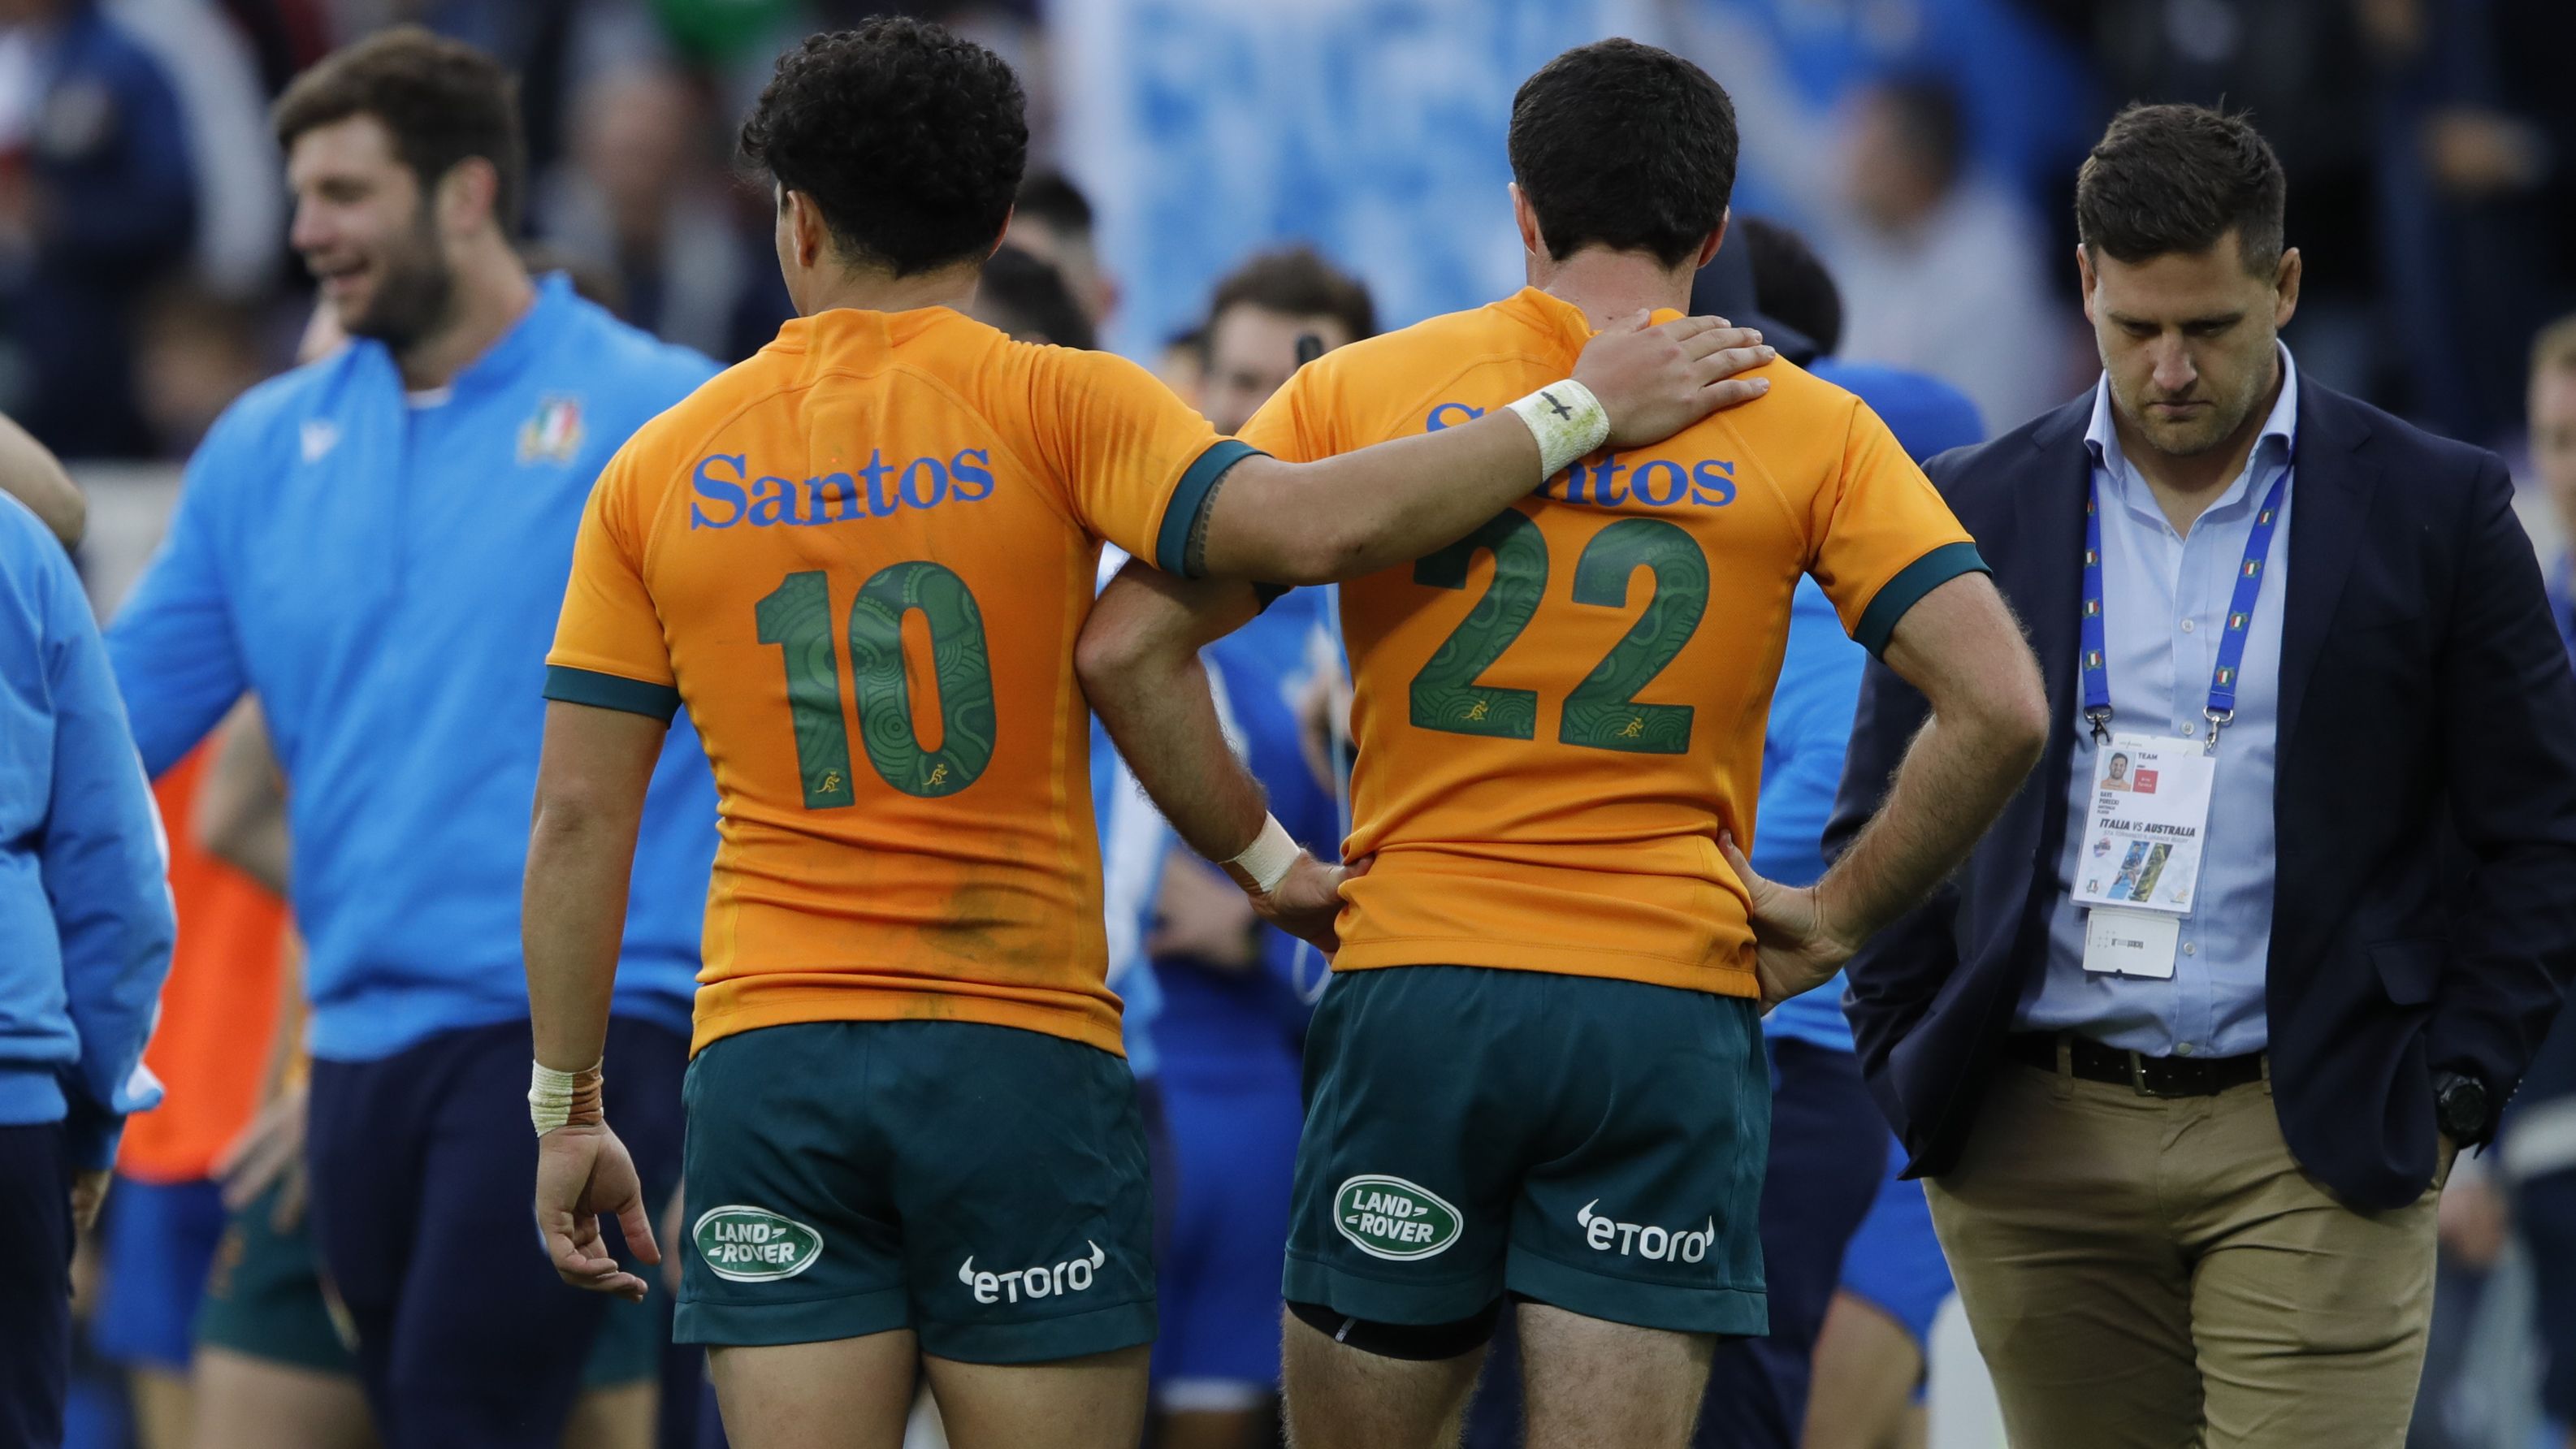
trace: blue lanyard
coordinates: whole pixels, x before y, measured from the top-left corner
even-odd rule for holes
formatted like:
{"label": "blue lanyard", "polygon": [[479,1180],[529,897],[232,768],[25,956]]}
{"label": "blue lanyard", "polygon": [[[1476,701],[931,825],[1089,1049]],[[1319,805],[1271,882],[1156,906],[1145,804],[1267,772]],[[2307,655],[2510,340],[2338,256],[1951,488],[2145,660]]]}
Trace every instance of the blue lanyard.
{"label": "blue lanyard", "polygon": [[[2208,748],[2214,752],[2220,730],[2233,719],[2242,656],[2291,467],[2285,464],[2278,472],[2255,517],[2237,575],[2204,713],[2211,726]],[[2097,743],[2107,740],[2112,712],[2106,662],[2102,544],[2098,484],[2088,484],[2081,634],[2084,713]]]}

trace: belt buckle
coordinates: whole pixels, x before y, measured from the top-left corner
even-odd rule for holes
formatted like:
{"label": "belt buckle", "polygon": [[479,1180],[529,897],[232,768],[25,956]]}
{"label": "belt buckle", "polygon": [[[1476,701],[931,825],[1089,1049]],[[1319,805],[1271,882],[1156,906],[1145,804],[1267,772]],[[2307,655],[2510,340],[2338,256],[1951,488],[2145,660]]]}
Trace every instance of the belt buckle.
{"label": "belt buckle", "polygon": [[2131,1049],[2125,1053],[2129,1063],[2131,1082],[2134,1090],[2139,1096],[2155,1098],[2168,1095],[2150,1087],[2146,1069],[2147,1055]]}

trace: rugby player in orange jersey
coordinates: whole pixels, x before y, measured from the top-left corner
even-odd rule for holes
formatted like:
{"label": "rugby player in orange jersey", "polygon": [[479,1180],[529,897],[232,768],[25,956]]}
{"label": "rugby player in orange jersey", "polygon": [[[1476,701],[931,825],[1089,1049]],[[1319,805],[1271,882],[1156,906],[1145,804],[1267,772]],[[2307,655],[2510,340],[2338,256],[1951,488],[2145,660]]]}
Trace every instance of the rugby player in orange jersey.
{"label": "rugby player in orange jersey", "polygon": [[[1342,616],[1354,674],[1353,875],[1337,920],[1290,910],[1284,923],[1339,947],[1306,1047],[1306,1107],[1287,1252],[1284,1374],[1289,1430],[1301,1449],[1423,1449],[1456,1439],[1458,1417],[1506,1298],[1516,1300],[1531,1445],[1675,1449],[1689,1440],[1716,1338],[1766,1330],[1758,1209],[1770,1114],[1759,1009],[1824,981],[1855,947],[1960,862],[2037,759],[2047,719],[2036,666],[1966,534],[1881,422],[1851,394],[1777,362],[1768,395],[1642,450],[1613,446],[1444,548],[1343,586]],[[1562,368],[1595,329],[1638,308],[1677,308],[1724,238],[1737,147],[1732,103],[1702,70],[1655,48],[1615,39],[1566,52],[1523,85],[1510,124],[1513,203],[1531,285],[1514,297],[1338,349],[1299,371],[1240,434],[1277,457],[1312,458],[1477,425]],[[1735,843],[1750,840],[1770,697],[1800,576],[1815,576],[1854,636],[1928,696],[1934,712],[1870,832],[1813,888],[1789,891],[1754,876]],[[1185,840],[1221,860],[1264,813],[1259,792],[1229,751],[1196,659],[1199,647],[1251,615],[1254,589],[1130,566],[1098,602],[1078,654],[1086,690],[1123,754]]]}
{"label": "rugby player in orange jersey", "polygon": [[[1133,1446],[1139,1435],[1154,1314],[1145,1154],[1104,963],[1101,890],[1087,787],[1087,721],[1072,662],[1104,538],[1183,574],[1318,582],[1378,569],[1461,537],[1607,435],[1635,446],[1762,390],[1726,377],[1763,359],[1757,340],[1708,318],[1618,327],[1546,379],[1519,412],[1331,460],[1291,466],[1221,437],[1143,370],[1112,356],[1016,343],[962,313],[1007,223],[1027,144],[1019,82],[990,52],[911,19],[878,19],[786,54],[743,133],[744,153],[774,178],[777,252],[799,314],[771,345],[637,432],[602,475],[582,529],[557,639],[523,913],[537,1057],[529,1099],[539,1136],[538,1221],[560,1273],[582,1286],[634,1296],[643,1285],[600,1250],[603,1212],[649,1262],[658,1258],[633,1169],[598,1108],[603,1033],[645,770],[675,709],[686,705],[717,776],[723,842],[710,891],[690,1077],[679,1338],[707,1343],[730,1437],[740,1447],[897,1444],[916,1375],[925,1372],[957,1446]],[[1226,849],[1282,898],[1321,898],[1334,877],[1251,820]]]}

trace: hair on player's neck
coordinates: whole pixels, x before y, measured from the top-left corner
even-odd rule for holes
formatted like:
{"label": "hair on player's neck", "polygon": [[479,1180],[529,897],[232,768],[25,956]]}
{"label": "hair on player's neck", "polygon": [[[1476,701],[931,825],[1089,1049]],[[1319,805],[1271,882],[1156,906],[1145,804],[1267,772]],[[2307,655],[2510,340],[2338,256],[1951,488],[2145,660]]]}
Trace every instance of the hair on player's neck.
{"label": "hair on player's neck", "polygon": [[1542,250],[1529,253],[1528,278],[1530,284],[1581,309],[1596,328],[1643,310],[1688,311],[1694,267],[1668,267],[1647,253],[1615,251],[1601,247],[1586,247],[1561,260],[1551,258]]}

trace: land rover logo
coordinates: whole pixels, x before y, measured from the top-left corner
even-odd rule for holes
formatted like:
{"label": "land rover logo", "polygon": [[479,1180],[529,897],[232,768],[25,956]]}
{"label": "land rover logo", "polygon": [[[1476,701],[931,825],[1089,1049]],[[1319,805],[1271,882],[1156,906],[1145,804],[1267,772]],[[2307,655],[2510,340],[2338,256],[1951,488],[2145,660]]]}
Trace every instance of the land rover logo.
{"label": "land rover logo", "polygon": [[824,1244],[817,1230],[763,1208],[731,1204],[710,1209],[696,1218],[691,1234],[698,1251],[710,1270],[727,1281],[754,1282],[791,1278],[805,1271],[818,1260]]}
{"label": "land rover logo", "polygon": [[1345,1180],[1334,1197],[1334,1217],[1338,1230],[1362,1251],[1380,1259],[1405,1260],[1434,1256],[1455,1244],[1463,1222],[1458,1210],[1444,1199],[1409,1181],[1384,1175],[1361,1175]]}

